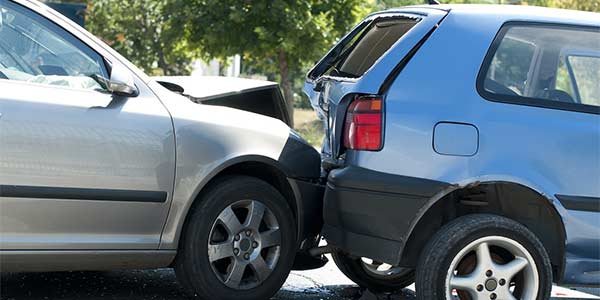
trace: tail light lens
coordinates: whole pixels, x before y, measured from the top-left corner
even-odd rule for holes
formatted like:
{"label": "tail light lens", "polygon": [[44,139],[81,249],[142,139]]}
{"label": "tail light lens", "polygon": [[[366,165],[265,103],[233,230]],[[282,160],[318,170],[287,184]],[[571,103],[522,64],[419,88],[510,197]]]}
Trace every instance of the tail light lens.
{"label": "tail light lens", "polygon": [[348,149],[358,150],[377,151],[382,149],[383,143],[383,102],[381,97],[377,96],[365,96],[357,97],[350,105],[347,111],[344,129],[344,146]]}

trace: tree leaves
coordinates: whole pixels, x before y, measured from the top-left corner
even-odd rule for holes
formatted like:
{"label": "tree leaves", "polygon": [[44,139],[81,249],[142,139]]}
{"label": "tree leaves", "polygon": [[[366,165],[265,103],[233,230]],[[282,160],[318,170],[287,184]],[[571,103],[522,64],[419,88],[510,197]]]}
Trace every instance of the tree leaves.
{"label": "tree leaves", "polygon": [[87,26],[90,31],[101,38],[112,47],[148,73],[169,75],[189,73],[191,61],[196,55],[187,46],[187,41],[178,28],[172,26],[169,0],[130,0],[126,1],[110,0],[92,0],[88,4]]}

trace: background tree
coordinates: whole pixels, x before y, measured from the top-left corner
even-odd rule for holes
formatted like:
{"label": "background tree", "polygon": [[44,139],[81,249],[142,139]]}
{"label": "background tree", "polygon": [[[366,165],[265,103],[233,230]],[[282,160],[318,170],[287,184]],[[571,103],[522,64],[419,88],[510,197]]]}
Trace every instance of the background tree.
{"label": "background tree", "polygon": [[180,29],[171,26],[174,13],[168,9],[170,0],[129,0],[125,1],[115,0],[89,0],[88,5],[88,15],[86,19],[86,28],[102,39],[119,52],[148,73],[155,75],[182,75],[190,72],[191,62],[196,53],[187,48],[187,42]]}
{"label": "background tree", "polygon": [[547,0],[550,4],[550,6],[561,8],[580,10],[600,12],[600,0]]}
{"label": "background tree", "polygon": [[259,0],[192,0],[173,2],[171,10],[181,13],[176,19],[177,27],[184,28],[191,46],[200,50],[205,58],[222,58],[241,53],[243,62],[267,73],[276,74],[287,100],[291,103],[294,98],[292,78],[304,73],[307,66],[315,62],[341,36],[356,22],[357,14],[360,14],[365,1],[359,0],[307,0],[285,1]]}

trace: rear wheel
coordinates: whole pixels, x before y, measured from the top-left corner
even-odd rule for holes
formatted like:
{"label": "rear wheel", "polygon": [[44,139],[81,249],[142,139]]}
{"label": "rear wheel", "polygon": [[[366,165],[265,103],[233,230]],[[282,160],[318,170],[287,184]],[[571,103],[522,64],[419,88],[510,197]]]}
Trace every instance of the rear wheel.
{"label": "rear wheel", "polygon": [[352,256],[343,252],[337,251],[332,254],[333,260],[341,271],[350,279],[360,286],[374,292],[391,292],[403,289],[413,283],[415,274],[413,269],[392,266],[387,264],[370,259]]}
{"label": "rear wheel", "polygon": [[549,258],[543,246],[534,234],[521,224],[506,218],[494,215],[469,215],[455,220],[444,227],[430,241],[421,255],[417,268],[416,287],[419,299],[431,300],[438,299],[455,299],[454,292],[460,300],[484,299],[505,299],[538,300],[549,299],[551,289],[552,275]]}
{"label": "rear wheel", "polygon": [[243,300],[248,299],[267,299],[273,296],[283,284],[292,267],[295,251],[295,238],[296,234],[294,216],[286,201],[278,191],[268,184],[255,178],[237,176],[227,178],[208,188],[201,201],[191,214],[186,227],[176,263],[176,274],[190,295],[205,299]]}

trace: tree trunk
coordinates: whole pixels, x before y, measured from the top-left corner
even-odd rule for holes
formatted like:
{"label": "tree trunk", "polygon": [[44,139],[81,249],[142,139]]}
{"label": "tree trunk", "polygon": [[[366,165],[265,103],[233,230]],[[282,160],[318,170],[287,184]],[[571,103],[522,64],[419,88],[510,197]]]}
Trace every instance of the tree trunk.
{"label": "tree trunk", "polygon": [[290,122],[293,127],[294,121],[293,113],[294,109],[293,102],[294,102],[294,98],[291,79],[289,77],[289,70],[287,56],[284,50],[280,50],[278,59],[280,75],[281,79],[281,86],[283,90],[289,113],[290,113]]}
{"label": "tree trunk", "polygon": [[164,54],[162,50],[162,47],[160,47],[158,51],[158,62],[157,62],[160,69],[162,69],[163,75],[163,76],[167,76],[171,74],[169,74],[169,69],[165,59]]}

